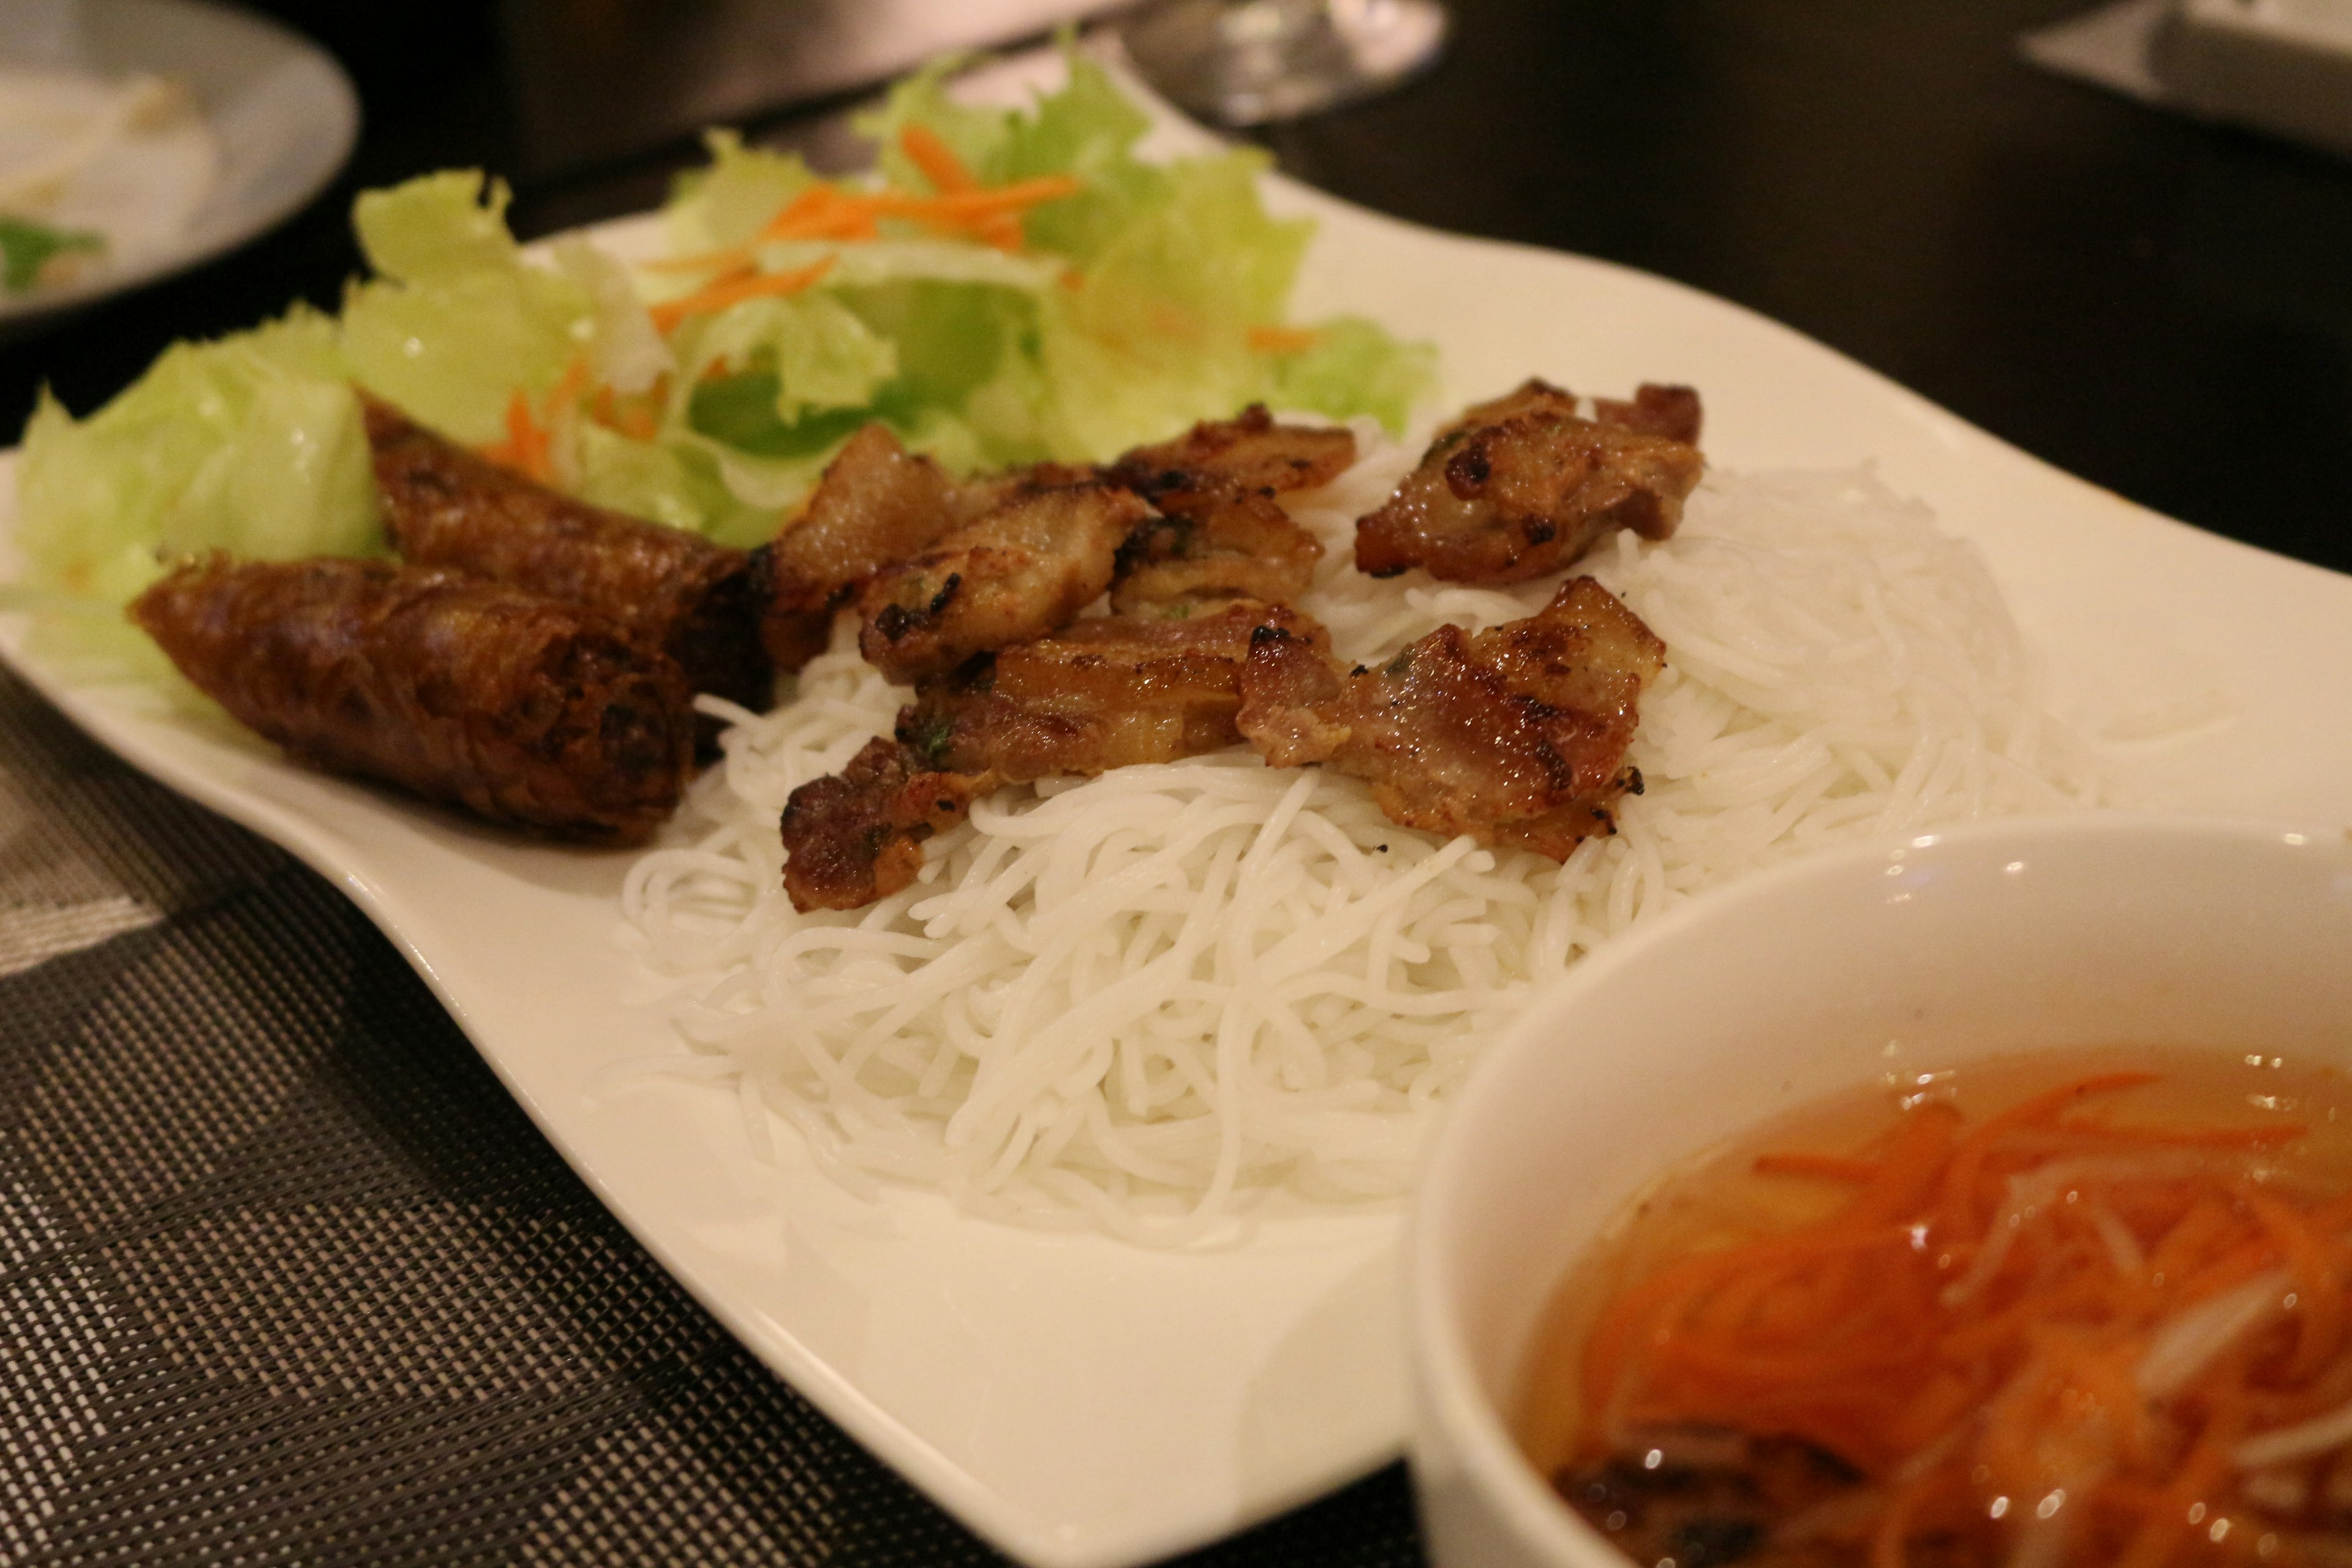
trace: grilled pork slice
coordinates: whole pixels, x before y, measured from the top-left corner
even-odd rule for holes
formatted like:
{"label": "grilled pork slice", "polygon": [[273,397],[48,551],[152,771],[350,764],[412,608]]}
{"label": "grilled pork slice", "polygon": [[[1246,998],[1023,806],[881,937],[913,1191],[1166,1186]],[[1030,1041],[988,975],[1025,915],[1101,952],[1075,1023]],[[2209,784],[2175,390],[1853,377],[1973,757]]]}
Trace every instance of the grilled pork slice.
{"label": "grilled pork slice", "polygon": [[876,421],[857,430],[828,466],[799,513],[765,549],[770,562],[771,595],[761,625],[762,640],[779,668],[795,670],[825,647],[834,606],[881,570],[929,546],[961,520],[958,488],[929,457],[909,453],[887,426]]}
{"label": "grilled pork slice", "polygon": [[1131,535],[1120,553],[1112,603],[1121,614],[1157,605],[1207,604],[1227,597],[1284,602],[1307,589],[1322,550],[1320,543],[1290,519],[1273,497],[1277,493],[1327,483],[1355,461],[1355,437],[1345,428],[1276,425],[1262,405],[1254,405],[1232,420],[1201,422],[1172,441],[1130,450],[1111,468],[1111,475],[1150,500],[1160,515]]}
{"label": "grilled pork slice", "polygon": [[1276,493],[1327,484],[1354,462],[1357,445],[1349,429],[1276,424],[1263,405],[1253,405],[1231,420],[1200,422],[1183,436],[1168,442],[1136,448],[1123,455],[1112,468],[1112,475],[1166,511],[1190,512],[1194,497],[1207,502],[1236,490],[1247,493]]}
{"label": "grilled pork slice", "polygon": [[1165,513],[1139,527],[1119,549],[1111,607],[1122,615],[1156,605],[1208,605],[1227,597],[1281,603],[1306,591],[1323,552],[1321,544],[1268,496],[1258,492],[1229,491],[1212,500],[1201,500],[1191,513]]}
{"label": "grilled pork slice", "polygon": [[1597,398],[1595,417],[1598,422],[1697,446],[1704,416],[1697,391],[1688,386],[1644,383],[1639,386],[1632,402]]}
{"label": "grilled pork slice", "polygon": [[1386,577],[1419,565],[1443,580],[1492,584],[1523,581],[1565,568],[1604,535],[1622,527],[1656,540],[1671,535],[1705,466],[1696,445],[1657,430],[1698,428],[1696,395],[1684,388],[1644,387],[1633,404],[1603,404],[1600,419],[1582,417],[1571,395],[1533,379],[1507,396],[1473,408],[1439,436],[1385,505],[1358,521],[1356,552],[1359,570]]}
{"label": "grilled pork slice", "polygon": [[994,787],[992,780],[929,770],[909,749],[895,740],[877,736],[857,753],[841,773],[812,781],[793,791],[782,817],[785,887],[796,910],[856,909],[909,886],[923,863],[923,841],[961,822],[972,798]]}
{"label": "grilled pork slice", "polygon": [[1236,602],[1211,613],[1166,618],[1118,616],[1076,622],[1058,636],[983,655],[946,677],[929,679],[898,717],[896,739],[871,742],[842,773],[794,790],[782,818],[786,888],[798,910],[855,908],[908,886],[922,864],[924,841],[961,820],[970,803],[1003,784],[1054,776],[1092,776],[1117,767],[1175,761],[1239,743],[1240,676],[1255,640],[1276,633],[1309,647],[1328,647],[1320,626],[1279,605]]}
{"label": "grilled pork slice", "polygon": [[1122,616],[1077,621],[1052,638],[1009,647],[919,689],[918,700],[900,713],[897,733],[930,765],[1012,783],[1059,775],[1094,775],[1116,767],[1170,762],[1238,744],[1239,676],[1254,640],[1273,628],[1310,646],[1328,647],[1328,637],[1313,620],[1279,605],[1236,600],[1215,611],[1171,618]]}
{"label": "grilled pork slice", "polygon": [[1055,632],[1110,585],[1120,543],[1152,514],[1142,500],[1126,488],[1077,470],[1048,468],[1000,484],[987,493],[988,510],[939,539],[930,548],[883,570],[859,592],[860,650],[867,661],[900,683],[945,673],[974,656]]}
{"label": "grilled pork slice", "polygon": [[1614,802],[1641,789],[1639,773],[1622,763],[1636,727],[1639,692],[1663,668],[1664,646],[1632,612],[1589,577],[1570,582],[1534,616],[1474,634],[1448,625],[1412,644],[1381,668],[1343,675],[1322,648],[1272,628],[1257,637],[1243,673],[1238,727],[1272,765],[1325,764],[1369,781],[1383,811],[1398,823],[1450,836],[1469,833],[1483,842],[1520,846],[1561,860],[1586,837],[1614,833]]}

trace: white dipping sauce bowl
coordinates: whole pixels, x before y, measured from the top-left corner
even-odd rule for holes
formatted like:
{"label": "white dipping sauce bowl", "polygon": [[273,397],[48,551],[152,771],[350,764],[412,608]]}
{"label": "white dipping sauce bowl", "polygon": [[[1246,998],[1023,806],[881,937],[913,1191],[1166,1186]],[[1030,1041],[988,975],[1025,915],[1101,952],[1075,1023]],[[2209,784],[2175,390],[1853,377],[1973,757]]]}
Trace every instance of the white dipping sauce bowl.
{"label": "white dipping sauce bowl", "polygon": [[1427,1547],[1438,1568],[1623,1568],[1627,1560],[1558,1499],[1512,1436],[1529,1340],[1561,1277],[1634,1195],[1663,1174],[1767,1120],[1843,1089],[1988,1056],[2124,1044],[2352,1060],[2352,834],[2188,819],[2093,816],[1976,825],[1782,867],[1692,902],[1601,951],[1544,992],[1478,1067],[1451,1113],[1418,1194],[1407,1250],[1415,1397],[1412,1460]]}

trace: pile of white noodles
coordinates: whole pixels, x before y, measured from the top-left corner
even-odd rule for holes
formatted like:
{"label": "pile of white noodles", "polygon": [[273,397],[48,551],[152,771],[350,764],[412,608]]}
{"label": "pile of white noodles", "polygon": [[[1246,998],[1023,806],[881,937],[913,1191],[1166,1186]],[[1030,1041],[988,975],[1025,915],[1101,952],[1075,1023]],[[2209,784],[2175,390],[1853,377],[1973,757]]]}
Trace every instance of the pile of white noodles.
{"label": "pile of white noodles", "polygon": [[[693,847],[653,851],[632,870],[624,906],[649,963],[685,981],[677,1025],[709,1069],[735,1074],[760,1139],[768,1110],[786,1117],[840,1180],[865,1191],[878,1178],[936,1187],[971,1211],[1032,1224],[1100,1227],[1150,1242],[1187,1240],[1277,1187],[1319,1200],[1399,1191],[1450,1087],[1540,977],[1695,890],[1816,846],[2092,802],[2094,773],[2040,705],[2033,667],[1977,552],[1864,473],[1713,475],[1669,543],[1618,536],[1582,563],[1666,641],[1668,668],[1643,699],[1633,754],[1648,789],[1624,803],[1617,837],[1586,841],[1566,864],[1434,837],[1387,822],[1359,782],[1318,770],[1271,771],[1246,751],[1004,791],[975,806],[968,825],[933,842],[918,884],[862,911],[796,915],[781,889],[778,816],[793,787],[841,767],[906,700],[841,642],[803,674],[797,700],[761,719],[733,712],[725,763],[702,784],[688,814]],[[1502,592],[1435,585],[1418,574],[1378,583],[1351,569],[1352,519],[1377,505],[1414,456],[1365,430],[1367,457],[1333,485],[1292,504],[1328,552],[1303,608],[1328,624],[1343,658],[1372,663],[1447,620],[1475,628],[1526,616],[1549,599],[1554,580]]]}

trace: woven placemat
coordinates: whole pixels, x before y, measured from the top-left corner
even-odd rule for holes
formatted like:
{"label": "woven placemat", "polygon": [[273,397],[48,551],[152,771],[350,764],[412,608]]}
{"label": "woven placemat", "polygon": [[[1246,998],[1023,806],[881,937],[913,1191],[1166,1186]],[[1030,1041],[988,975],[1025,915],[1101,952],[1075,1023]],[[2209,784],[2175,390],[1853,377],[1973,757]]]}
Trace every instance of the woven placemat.
{"label": "woven placemat", "polygon": [[[725,1563],[952,1565],[1002,1560],[836,1429],[727,1336],[609,1216],[521,1113],[395,949],[327,883],[271,846],[122,767],[0,670],[0,1561],[30,1564]],[[1408,1565],[1421,1561],[1402,1469],[1396,1468],[1187,1561],[1205,1565]]]}

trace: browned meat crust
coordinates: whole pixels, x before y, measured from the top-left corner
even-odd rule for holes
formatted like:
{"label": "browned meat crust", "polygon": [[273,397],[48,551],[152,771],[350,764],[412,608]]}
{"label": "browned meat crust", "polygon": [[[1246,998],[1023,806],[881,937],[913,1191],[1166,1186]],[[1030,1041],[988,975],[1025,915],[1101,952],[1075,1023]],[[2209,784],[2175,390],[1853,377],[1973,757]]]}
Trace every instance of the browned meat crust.
{"label": "browned meat crust", "polygon": [[1122,614],[1156,605],[1246,598],[1276,603],[1297,595],[1307,587],[1323,548],[1272,499],[1277,493],[1328,483],[1356,459],[1354,435],[1347,429],[1276,425],[1263,405],[1254,405],[1232,420],[1201,422],[1176,440],[1130,450],[1109,470],[1112,476],[1150,500],[1161,515],[1133,532],[1120,552],[1112,604]]}
{"label": "browned meat crust", "polygon": [[693,717],[684,679],[668,657],[643,647],[615,617],[453,571],[343,559],[237,563],[217,557],[184,565],[133,602],[129,611],[188,679],[245,724],[302,761],[328,771],[384,780],[498,820],[598,842],[624,844],[645,840],[674,810],[691,764]]}
{"label": "browned meat crust", "polygon": [[1650,402],[1607,405],[1603,421],[1580,417],[1570,394],[1532,380],[1504,398],[1473,408],[1433,442],[1424,458],[1381,508],[1358,521],[1357,567],[1374,576],[1390,576],[1417,565],[1444,580],[1496,584],[1521,581],[1563,569],[1607,533],[1626,526],[1654,540],[1670,536],[1705,466],[1695,444],[1654,432],[1650,426],[1697,429],[1696,398],[1685,388],[1644,388]]}
{"label": "browned meat crust", "polygon": [[779,668],[796,669],[824,647],[834,606],[882,569],[929,547],[962,518],[960,489],[929,457],[909,454],[887,425],[869,423],[851,437],[827,468],[801,511],[766,549],[772,563],[772,595],[762,625],[763,641]]}
{"label": "browned meat crust", "polygon": [[1213,612],[1175,618],[1111,617],[1076,621],[1055,637],[1011,647],[919,689],[917,701],[901,711],[897,734],[929,765],[1008,783],[1060,775],[1094,775],[1116,767],[1170,762],[1238,744],[1239,676],[1255,636],[1269,626],[1320,647],[1328,641],[1317,623],[1283,606],[1237,600]]}
{"label": "browned meat crust", "polygon": [[971,800],[994,786],[992,781],[927,769],[912,751],[896,741],[877,736],[857,753],[841,773],[810,782],[793,791],[782,817],[785,887],[796,910],[856,909],[909,886],[923,863],[923,841],[962,820]]}
{"label": "browned meat crust", "polygon": [[1325,485],[1355,462],[1356,444],[1348,428],[1287,426],[1275,423],[1263,405],[1253,405],[1231,420],[1200,422],[1183,436],[1171,441],[1129,450],[1112,467],[1112,475],[1164,510],[1189,511],[1192,498],[1213,499],[1231,491],[1275,493]]}
{"label": "browned meat crust", "polygon": [[1280,603],[1306,591],[1323,552],[1320,542],[1293,521],[1271,497],[1256,492],[1233,491],[1198,505],[1191,514],[1168,514],[1151,520],[1133,531],[1119,551],[1111,602],[1114,610],[1124,615],[1155,605],[1241,598]]}
{"label": "browned meat crust", "polygon": [[1405,826],[1526,847],[1561,860],[1586,837],[1614,832],[1613,804],[1621,795],[1640,790],[1639,773],[1622,764],[1636,725],[1639,691],[1663,668],[1664,646],[1633,613],[1590,578],[1567,583],[1538,615],[1473,635],[1448,625],[1414,643],[1381,668],[1341,676],[1325,653],[1307,641],[1270,632],[1258,637],[1243,673],[1239,728],[1276,766],[1321,763],[1369,781],[1385,814]]}
{"label": "browned meat crust", "polygon": [[1238,744],[1239,679],[1255,640],[1272,628],[1308,647],[1328,646],[1320,626],[1282,606],[1236,601],[1211,614],[1168,618],[1110,617],[1076,622],[1056,637],[982,656],[947,677],[927,679],[898,718],[896,740],[871,742],[842,773],[795,789],[782,818],[786,888],[797,910],[856,908],[908,886],[923,863],[924,841],[961,821],[971,802],[1003,784],[1053,776],[1091,776],[1118,767],[1174,761]]}
{"label": "browned meat crust", "polygon": [[611,614],[677,662],[692,686],[758,711],[771,706],[774,668],[761,641],[760,625],[768,596],[764,561],[683,531],[588,505],[501,467],[416,424],[389,404],[362,393],[366,426],[390,540],[403,557],[416,564],[451,568]]}
{"label": "browned meat crust", "polygon": [[1689,386],[1644,383],[1639,386],[1633,401],[1596,399],[1596,421],[1696,446],[1699,442],[1704,416],[1698,393]]}
{"label": "browned meat crust", "polygon": [[898,682],[948,672],[973,656],[1045,636],[1064,626],[1110,584],[1120,543],[1151,514],[1140,497],[1120,486],[1079,471],[1055,468],[1017,477],[988,489],[989,510],[940,539],[930,549],[883,570],[859,594],[860,650],[867,661]]}

